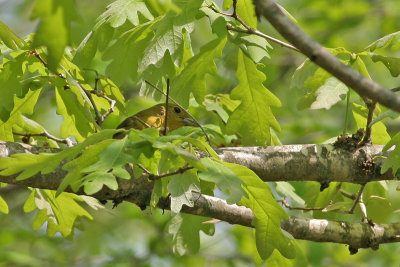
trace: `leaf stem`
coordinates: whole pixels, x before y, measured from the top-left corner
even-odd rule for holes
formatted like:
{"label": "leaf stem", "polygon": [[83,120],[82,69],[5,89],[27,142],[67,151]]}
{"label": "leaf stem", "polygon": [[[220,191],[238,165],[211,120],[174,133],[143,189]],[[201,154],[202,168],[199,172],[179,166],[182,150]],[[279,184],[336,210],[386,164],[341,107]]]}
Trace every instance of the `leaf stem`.
{"label": "leaf stem", "polygon": [[32,136],[42,136],[55,141],[59,143],[63,143],[70,147],[74,146],[76,143],[69,138],[62,139],[54,136],[49,133],[44,129],[43,130],[41,133],[25,133],[13,132],[14,135],[23,136],[29,139]]}

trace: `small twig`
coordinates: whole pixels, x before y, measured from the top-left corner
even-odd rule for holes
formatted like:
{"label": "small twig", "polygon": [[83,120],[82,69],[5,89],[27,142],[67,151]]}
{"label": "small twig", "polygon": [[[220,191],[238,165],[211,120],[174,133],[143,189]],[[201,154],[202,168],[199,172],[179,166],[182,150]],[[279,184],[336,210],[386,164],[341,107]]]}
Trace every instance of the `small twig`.
{"label": "small twig", "polygon": [[394,92],[399,92],[400,91],[400,87],[396,87],[396,88],[389,89]]}
{"label": "small twig", "polygon": [[88,98],[90,102],[91,103],[95,113],[96,118],[96,122],[100,127],[102,123],[101,119],[102,117],[102,116],[97,107],[97,106],[94,101],[91,95],[91,92],[90,92],[82,87],[83,86],[80,86],[81,88],[84,92]]}
{"label": "small twig", "polygon": [[[115,108],[116,101],[103,94],[105,93],[99,93],[97,90],[97,83],[99,79],[100,78],[96,77],[95,84],[94,92],[86,90],[80,83],[80,82],[73,78],[71,74],[62,66],[61,66],[66,73],[72,78],[74,79],[76,83],[82,90],[85,93],[89,100],[94,110],[96,118],[95,120],[98,126],[102,127],[101,126],[107,116],[114,111],[114,106]],[[106,99],[110,104],[110,108],[104,113],[106,114],[101,115],[91,95],[91,93],[93,93],[100,97],[102,97]],[[36,50],[31,50],[30,49],[29,54],[34,55],[47,69],[48,65],[48,64],[41,56]],[[62,73],[56,72],[55,74],[61,78],[65,80],[66,76]],[[96,73],[97,75],[97,70]]]}
{"label": "small twig", "polygon": [[360,207],[361,212],[363,216],[362,222],[363,220],[363,222],[368,221],[367,212],[366,206],[365,205],[363,201],[363,194],[361,194],[359,201],[359,203],[358,203]]}
{"label": "small twig", "polygon": [[366,131],[363,139],[360,144],[361,146],[366,145],[371,143],[372,126],[370,125],[373,119],[374,111],[376,107],[377,102],[376,101],[372,101],[366,98],[367,97],[362,97],[362,98],[366,105],[368,109],[368,114],[366,126]]}
{"label": "small twig", "polygon": [[324,209],[323,207],[315,207],[311,208],[295,207],[290,206],[287,202],[287,198],[285,196],[281,201],[284,206],[289,209],[294,210],[312,211],[320,211]]}
{"label": "small twig", "polygon": [[200,124],[189,112],[176,101],[164,92],[159,88],[150,82],[146,80],[145,81],[146,83],[151,86],[158,91],[168,98],[175,104],[187,113],[193,120],[196,123],[198,127],[200,127],[206,137],[209,144],[211,145],[211,141],[209,137],[202,126]]}
{"label": "small twig", "polygon": [[360,188],[355,200],[352,207],[351,208],[348,212],[349,214],[353,214],[356,206],[358,204],[364,189],[366,185],[367,184],[365,184],[361,185],[361,188]]}
{"label": "small twig", "polygon": [[335,191],[331,198],[329,202],[331,204],[333,204],[334,199],[335,199],[337,194],[340,190],[342,186],[343,183],[341,181],[336,187]]}
{"label": "small twig", "polygon": [[106,112],[102,115],[100,115],[100,121],[98,121],[99,126],[101,126],[104,121],[107,117],[108,116],[113,112],[114,112],[114,108],[116,104],[116,100],[111,99],[111,98],[104,94],[104,92],[100,92],[96,90],[97,85],[95,85],[95,89],[92,91],[88,91],[89,93],[94,94],[99,97],[106,99],[110,104],[110,106]]}
{"label": "small twig", "polygon": [[137,116],[132,116],[146,127],[148,128],[152,128],[153,127],[141,119]]}
{"label": "small twig", "polygon": [[340,189],[341,194],[346,197],[350,199],[355,200],[356,196],[355,195],[348,192],[342,189]]}
{"label": "small twig", "polygon": [[231,17],[238,21],[245,29],[245,30],[240,28],[234,27],[233,26],[229,24],[227,25],[227,29],[232,31],[244,33],[257,35],[267,40],[269,40],[278,44],[282,46],[293,50],[297,52],[301,52],[297,48],[293,46],[278,39],[263,33],[251,27],[246,23],[238,16],[236,7],[237,1],[233,1],[233,13],[231,14],[224,12],[219,11],[211,5],[207,6],[215,12],[225,16]]}
{"label": "small twig", "polygon": [[151,180],[155,181],[165,177],[172,176],[177,174],[181,174],[185,172],[194,168],[195,167],[187,166],[187,165],[180,168],[175,171],[158,175],[156,175],[152,174],[149,170],[142,165],[141,164],[137,164],[138,167],[143,170],[148,177],[149,180]]}
{"label": "small twig", "polygon": [[168,77],[167,82],[167,89],[166,96],[167,94],[166,99],[166,104],[165,109],[166,109],[165,113],[166,112],[165,116],[164,127],[163,134],[166,135],[167,133],[167,127],[168,113],[169,95],[170,83],[169,83],[170,81]]}
{"label": "small twig", "polygon": [[68,138],[64,139],[58,138],[52,135],[45,130],[43,128],[43,132],[39,133],[23,133],[13,132],[14,135],[23,136],[28,138],[28,139],[32,136],[40,136],[45,137],[49,139],[53,140],[59,143],[63,143],[70,147],[74,146],[76,143],[70,139]]}

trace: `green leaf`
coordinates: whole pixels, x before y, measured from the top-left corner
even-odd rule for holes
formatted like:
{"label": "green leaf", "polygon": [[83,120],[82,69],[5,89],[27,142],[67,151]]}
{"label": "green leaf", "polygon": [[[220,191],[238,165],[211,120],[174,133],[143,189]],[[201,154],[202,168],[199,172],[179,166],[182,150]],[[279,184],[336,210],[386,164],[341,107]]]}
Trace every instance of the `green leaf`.
{"label": "green leaf", "polygon": [[[25,204],[24,208],[27,212],[32,211],[32,206],[34,206],[41,211],[36,215],[33,226],[36,230],[47,221],[47,235],[52,236],[59,232],[65,237],[71,235],[73,232],[75,221],[80,217],[85,217],[91,220],[94,218],[76,202],[82,202],[82,198],[70,193],[62,193],[56,198],[55,191],[34,189],[27,201],[31,204]],[[25,207],[31,207],[26,209]]]}
{"label": "green leaf", "polygon": [[382,174],[389,170],[391,167],[393,175],[396,175],[397,172],[400,167],[400,133],[397,133],[396,135],[392,137],[390,141],[385,145],[383,150],[386,151],[393,146],[395,146],[394,150],[390,152],[390,153],[387,158],[384,162],[382,166],[381,172]]}
{"label": "green leaf", "polygon": [[384,56],[376,54],[370,53],[369,53],[373,62],[382,62],[390,72],[393,77],[395,77],[399,76],[400,72],[400,58],[394,57]]}
{"label": "green leaf", "polygon": [[109,24],[100,24],[100,25],[86,35],[86,36],[81,42],[77,48],[74,56],[73,61],[77,65],[86,67],[91,65],[90,63],[96,54],[97,50],[104,50],[108,46],[110,41],[111,41],[113,36],[114,30]]}
{"label": "green leaf", "polygon": [[347,94],[348,88],[341,82],[335,78],[331,77],[326,80],[324,84],[315,91],[316,100],[311,104],[311,109],[319,109],[324,108],[328,110],[329,109],[334,105],[343,99],[340,97]]}
{"label": "green leaf", "polygon": [[187,163],[196,168],[199,170],[205,170],[205,168],[200,160],[194,155],[188,151],[179,147],[169,143],[155,142],[153,145],[153,147],[163,150],[167,150],[183,158]]}
{"label": "green leaf", "polygon": [[228,167],[242,180],[245,185],[244,189],[247,194],[247,197],[243,197],[239,204],[252,209],[255,217],[253,224],[256,229],[256,241],[257,249],[262,259],[267,259],[276,248],[284,257],[291,259],[295,258],[296,251],[293,244],[282,232],[280,228],[280,223],[281,219],[288,219],[288,216],[272,195],[269,186],[265,183],[251,170],[241,165],[223,162],[223,164]]}
{"label": "green leaf", "polygon": [[371,125],[372,125],[385,119],[386,118],[397,119],[400,115],[398,112],[392,110],[388,110],[380,114],[375,118],[371,121]]}
{"label": "green leaf", "polygon": [[171,211],[174,213],[179,213],[183,205],[190,207],[194,207],[194,200],[193,202],[192,192],[200,192],[200,186],[199,181],[194,171],[186,171],[185,173],[172,176],[168,184],[168,192],[170,193],[171,201]]}
{"label": "green leaf", "polygon": [[365,50],[369,50],[368,49],[372,52],[377,49],[382,48],[384,48],[388,46],[393,42],[394,43],[398,43],[400,40],[400,31],[394,33],[392,33],[385,36],[375,41],[366,47]]}
{"label": "green leaf", "polygon": [[240,0],[241,1],[237,1],[237,10],[238,16],[242,19],[251,27],[255,29],[257,28],[257,18],[255,12],[255,7],[252,1]]}
{"label": "green leaf", "polygon": [[266,143],[271,144],[271,136],[270,127],[280,132],[280,127],[271,110],[272,106],[278,107],[281,106],[279,99],[268,90],[262,83],[265,79],[265,75],[258,70],[254,62],[249,58],[239,51],[238,62],[238,67],[236,75],[240,84],[231,91],[231,98],[242,101],[240,105],[235,109],[228,120],[226,128],[228,134],[234,134],[238,132],[242,135],[242,141],[244,145],[263,145]]}
{"label": "green leaf", "polygon": [[56,89],[57,115],[58,114],[62,115],[64,119],[63,123],[61,127],[61,134],[63,138],[74,136],[78,142],[82,141],[91,133],[95,132],[95,124],[93,121],[93,117],[89,108],[88,105],[83,102],[82,98],[79,94],[75,94],[70,90],[64,90],[64,88],[58,87]]}
{"label": "green leaf", "polygon": [[[22,54],[18,55],[12,55],[14,56],[12,61],[8,61],[7,59],[4,59],[4,63],[0,66],[0,85],[1,83],[0,91],[1,95],[0,108],[0,118],[3,122],[7,121],[14,107],[14,98],[18,91],[21,91],[22,89],[19,79],[20,76],[22,76],[23,62],[26,61],[22,58],[26,57],[26,54]],[[25,95],[20,95],[21,98]]]}
{"label": "green leaf", "polygon": [[39,172],[46,174],[54,170],[59,164],[61,160],[60,154],[42,153],[38,155],[30,154],[24,154],[14,154],[10,157],[0,158],[0,170],[2,170],[0,173],[2,175],[10,175],[21,172],[16,178],[16,180],[23,180],[28,178],[34,175]]}
{"label": "green leaf", "polygon": [[219,11],[220,10],[218,6],[212,1],[210,0],[206,0],[208,1],[204,1],[204,5],[208,5],[200,8],[201,13],[202,12],[209,18],[213,33],[217,34],[218,37],[223,37],[227,35],[227,23],[232,21],[232,19],[228,17],[216,12],[207,6],[211,6],[215,9]]}
{"label": "green leaf", "polygon": [[281,182],[276,182],[276,190],[281,196],[286,197],[290,197],[292,201],[293,201],[299,205],[302,206],[306,203],[305,202],[299,195],[295,193],[295,189],[289,182],[285,182],[283,181]]}
{"label": "green leaf", "polygon": [[291,86],[293,88],[302,89],[304,88],[304,84],[309,77],[314,75],[314,74],[318,68],[319,67],[308,59],[307,59],[301,63],[296,69],[292,77]]}
{"label": "green leaf", "polygon": [[83,177],[84,181],[83,184],[84,188],[84,192],[89,195],[91,195],[101,190],[104,184],[112,190],[114,190],[118,189],[118,184],[113,174],[107,172],[95,171],[97,172],[93,172],[88,175]]}
{"label": "green leaf", "polygon": [[223,48],[225,47],[226,42],[226,38],[218,38],[208,43],[200,48],[200,53],[190,59],[188,63],[181,73],[175,78],[171,86],[175,89],[171,91],[171,97],[184,106],[187,107],[189,103],[190,94],[192,93],[196,99],[196,101],[200,103],[204,101],[204,98],[207,92],[205,78],[206,74],[213,75],[217,73],[217,67],[214,61],[217,58],[221,57]]}
{"label": "green leaf", "polygon": [[0,212],[6,214],[10,213],[9,212],[9,209],[7,204],[5,200],[0,196]]}
{"label": "green leaf", "polygon": [[130,22],[135,26],[139,25],[139,18],[138,13],[141,13],[142,16],[148,20],[153,20],[154,18],[148,9],[144,1],[138,0],[117,0],[108,5],[107,9],[104,13],[100,15],[98,23],[103,23],[107,22],[114,28],[119,27],[124,24],[127,19]]}
{"label": "green leaf", "polygon": [[82,170],[84,172],[103,171],[107,171],[115,167],[119,167],[125,165],[133,157],[126,153],[127,147],[126,149],[128,137],[127,139],[127,135],[125,138],[118,140],[113,140],[112,143],[107,146],[98,156],[98,161],[94,164],[87,167]]}
{"label": "green leaf", "polygon": [[202,164],[208,169],[205,171],[199,171],[198,175],[200,179],[206,181],[216,183],[218,188],[228,196],[227,201],[229,204],[236,203],[245,195],[245,193],[242,187],[242,182],[232,170],[224,165],[224,163],[220,163],[216,161],[212,160],[208,158],[202,158],[201,160]]}
{"label": "green leaf", "polygon": [[210,219],[208,218],[188,214],[178,213],[171,220],[168,227],[168,232],[173,235],[173,251],[179,255],[183,255],[187,253],[195,253],[199,251],[200,245],[200,231],[202,231],[208,235],[213,235],[215,230],[214,228],[214,224],[204,224],[204,222]]}
{"label": "green leaf", "polygon": [[[390,136],[387,132],[386,125],[381,122],[377,122],[372,125],[372,140],[373,144],[385,144],[390,140]],[[362,106],[355,103],[353,103],[353,109],[352,107],[353,116],[356,122],[357,126],[357,128],[363,128],[365,129],[367,125],[368,110],[367,108]]]}
{"label": "green leaf", "polygon": [[8,26],[1,21],[0,22],[0,41],[2,41],[7,47],[11,49],[16,50],[25,46],[26,45],[25,41],[17,36],[10,30]]}
{"label": "green leaf", "polygon": [[133,80],[137,79],[139,63],[142,59],[142,55],[147,47],[150,40],[154,36],[152,28],[155,22],[140,25],[132,30],[127,32],[118,38],[115,43],[106,50],[103,56],[103,60],[111,60],[110,64],[107,66],[106,71],[113,79],[118,84],[119,84],[125,81],[129,78]]}
{"label": "green leaf", "polygon": [[139,67],[139,72],[141,72],[151,65],[155,65],[158,68],[162,66],[165,54],[168,51],[175,65],[176,66],[180,66],[183,60],[184,46],[185,34],[188,41],[190,36],[190,34],[193,30],[193,19],[198,13],[203,1],[184,1],[182,11],[179,15],[173,13],[169,13],[159,20],[154,26],[155,34],[151,41],[147,43],[147,48],[145,49],[142,61]]}
{"label": "green leaf", "polygon": [[78,16],[75,5],[75,1],[71,0],[37,0],[33,9],[31,17],[33,19],[40,19],[33,42],[32,47],[39,47],[43,45],[47,47],[48,51],[48,67],[55,72],[64,53],[64,49],[69,44],[70,28],[71,21],[78,21]]}
{"label": "green leaf", "polygon": [[68,173],[63,180],[57,190],[57,194],[60,194],[69,185],[75,192],[83,185],[84,177],[84,169],[90,166],[98,161],[98,155],[107,148],[107,146],[114,140],[104,140],[90,146],[86,146],[81,155],[65,164],[62,168],[68,172]]}
{"label": "green leaf", "polygon": [[2,121],[0,118],[0,140],[10,141],[14,141],[12,132],[13,126],[18,125],[23,125],[24,121],[22,115],[23,114],[27,114],[29,115],[33,113],[34,108],[36,104],[41,91],[40,89],[34,91],[30,91],[21,99],[14,95],[13,98],[14,105],[9,117],[8,120]]}
{"label": "green leaf", "polygon": [[243,53],[244,53],[249,57],[256,63],[258,63],[264,58],[270,58],[268,51],[268,49],[272,49],[272,46],[268,43],[266,39],[256,35],[251,35],[239,33],[237,36],[237,40],[234,42],[238,42],[239,45]]}

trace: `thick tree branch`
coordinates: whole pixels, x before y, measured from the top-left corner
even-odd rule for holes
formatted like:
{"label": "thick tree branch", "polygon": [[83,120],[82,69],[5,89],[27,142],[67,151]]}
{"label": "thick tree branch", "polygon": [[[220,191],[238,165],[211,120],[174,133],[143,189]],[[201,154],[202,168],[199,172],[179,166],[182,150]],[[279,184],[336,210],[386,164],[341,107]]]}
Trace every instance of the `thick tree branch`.
{"label": "thick tree branch", "polygon": [[395,94],[392,90],[388,90],[371,80],[363,76],[356,71],[340,62],[337,58],[330,53],[324,48],[305,33],[294,23],[288,18],[283,13],[273,0],[253,0],[256,7],[257,14],[261,15],[267,19],[278,32],[305,55],[318,65],[330,73],[345,84],[353,89],[362,96],[365,96],[395,111],[400,112],[400,96]]}
{"label": "thick tree branch", "polygon": [[[307,144],[305,145],[292,145],[261,147],[241,147],[221,148],[216,150],[222,160],[246,166],[255,172],[263,181],[317,181],[321,183],[328,183],[332,181],[357,183],[362,184],[370,181],[387,180],[397,179],[390,170],[383,174],[379,174],[383,161],[382,157],[376,156],[387,156],[388,152],[382,153],[383,146],[377,145],[364,146],[352,152],[342,149],[335,148],[333,145],[321,145]],[[365,163],[376,157],[369,169],[365,169]]]}
{"label": "thick tree branch", "polygon": [[[400,223],[394,224],[371,225],[367,223],[351,223],[290,217],[289,221],[282,221],[281,227],[298,239],[322,242],[333,242],[347,244],[354,248],[364,248],[368,247],[377,248],[380,243],[400,242]],[[265,148],[228,148],[217,150],[223,159],[240,164],[247,164],[255,170],[259,169],[260,173],[264,175],[264,180],[277,180],[270,177],[271,173],[266,172],[260,164],[264,164],[277,169],[280,179],[283,179],[285,175],[294,175],[302,170],[293,168],[291,172],[283,172],[284,162],[288,163],[287,168],[292,169],[290,161],[297,157],[310,157],[309,161],[303,160],[303,164],[312,164],[304,169],[309,171],[309,175],[320,170],[313,167],[321,159],[316,159],[313,153],[307,152],[310,147],[318,153],[326,151],[322,154],[332,155],[331,161],[338,160],[339,155],[321,149],[326,146],[308,145],[299,145],[295,146],[289,146]],[[214,218],[230,223],[251,227],[254,216],[251,210],[245,207],[227,204],[224,200],[214,197],[193,193],[194,207],[183,206],[182,212]],[[119,189],[114,191],[106,187],[93,196],[101,200],[129,201],[143,208],[149,205],[154,182],[148,180],[146,174],[142,177],[128,180],[118,179]],[[49,174],[43,175],[39,173],[28,179],[20,181],[15,180],[17,175],[5,176],[0,176],[0,182],[53,190],[57,189],[66,173],[59,167]],[[0,141],[0,157],[6,157],[16,153],[33,153],[54,152],[58,149],[42,148],[34,147],[24,144]],[[381,152],[382,146],[364,147],[367,156],[372,156]],[[158,208],[169,209],[169,202],[164,199],[159,203]],[[370,180],[378,179],[369,175]],[[391,176],[381,176],[380,178],[389,178]],[[264,161],[259,161],[262,154]],[[300,169],[300,165],[294,165]],[[338,178],[334,174],[332,178]],[[295,164],[300,164],[300,160]],[[354,158],[349,160],[358,160]],[[290,180],[287,176],[286,180]]]}

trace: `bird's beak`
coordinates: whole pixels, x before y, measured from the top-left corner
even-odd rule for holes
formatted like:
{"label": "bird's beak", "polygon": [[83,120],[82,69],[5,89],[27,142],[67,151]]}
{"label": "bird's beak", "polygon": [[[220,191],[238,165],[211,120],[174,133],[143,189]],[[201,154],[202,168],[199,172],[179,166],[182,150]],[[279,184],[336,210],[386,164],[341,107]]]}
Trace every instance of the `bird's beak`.
{"label": "bird's beak", "polygon": [[198,123],[194,120],[192,118],[182,117],[182,120],[186,127],[187,126],[198,126]]}

